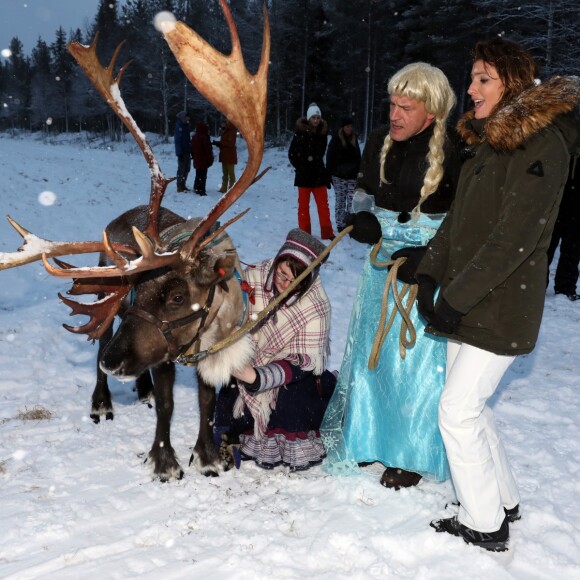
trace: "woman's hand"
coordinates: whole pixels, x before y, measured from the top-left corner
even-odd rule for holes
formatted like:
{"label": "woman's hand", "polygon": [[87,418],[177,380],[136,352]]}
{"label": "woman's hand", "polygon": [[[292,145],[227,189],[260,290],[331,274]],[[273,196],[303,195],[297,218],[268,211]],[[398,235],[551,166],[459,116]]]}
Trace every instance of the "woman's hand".
{"label": "woman's hand", "polygon": [[425,319],[427,323],[430,323],[434,310],[434,298],[437,287],[437,284],[435,280],[429,276],[425,275],[418,275],[417,279],[419,287],[417,298],[417,305],[420,315]]}
{"label": "woman's hand", "polygon": [[239,369],[232,373],[232,374],[241,384],[248,393],[253,394],[257,393],[260,388],[260,376],[255,369],[255,368],[248,364],[243,367]]}
{"label": "woman's hand", "polygon": [[419,246],[417,247],[404,247],[394,252],[391,257],[391,260],[396,260],[399,258],[406,258],[405,262],[397,269],[397,279],[405,283],[412,284],[418,284],[415,275],[419,265],[426,251],[427,246]]}
{"label": "woman's hand", "polygon": [[256,380],[257,374],[255,368],[248,364],[241,368],[231,373],[237,379],[243,382],[248,384],[252,384]]}

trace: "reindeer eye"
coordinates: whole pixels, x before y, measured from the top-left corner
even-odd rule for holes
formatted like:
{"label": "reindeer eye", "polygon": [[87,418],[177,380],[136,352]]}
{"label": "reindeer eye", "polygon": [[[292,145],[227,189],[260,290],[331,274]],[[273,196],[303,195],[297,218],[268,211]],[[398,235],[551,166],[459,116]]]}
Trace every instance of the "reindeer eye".
{"label": "reindeer eye", "polygon": [[184,296],[181,294],[176,294],[170,297],[170,302],[174,304],[180,305],[183,304],[184,300]]}

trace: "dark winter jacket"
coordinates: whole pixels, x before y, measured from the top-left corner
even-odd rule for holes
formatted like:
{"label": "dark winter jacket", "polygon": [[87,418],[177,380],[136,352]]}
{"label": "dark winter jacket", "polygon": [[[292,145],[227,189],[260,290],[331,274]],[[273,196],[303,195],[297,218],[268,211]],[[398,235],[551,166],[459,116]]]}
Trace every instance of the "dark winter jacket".
{"label": "dark winter jacket", "polygon": [[430,243],[427,252],[418,269],[418,275],[424,274],[432,277],[442,286],[438,300],[444,298],[451,307],[463,314],[459,327],[450,338],[501,355],[528,354],[535,346],[542,316],[546,285],[547,251],[567,175],[570,152],[578,145],[579,125],[569,113],[580,99],[580,85],[571,78],[557,77],[545,83],[528,89],[487,119],[476,120],[470,111],[459,122],[458,129],[467,144],[474,148],[475,156],[464,162],[454,203],[444,222]]}
{"label": "dark winter jacket", "polygon": [[230,122],[228,121],[223,129],[221,133],[220,140],[217,142],[212,142],[219,147],[219,161],[226,164],[237,164],[237,150],[236,146],[237,130],[235,126]]}
{"label": "dark winter jacket", "polygon": [[177,115],[177,119],[175,127],[174,136],[175,153],[177,156],[188,155],[190,154],[190,135],[192,130],[189,124],[185,120],[186,115],[185,112],[181,112]]}
{"label": "dark winter jacket", "polygon": [[324,160],[327,145],[328,125],[323,118],[315,129],[308,122],[304,116],[297,120],[295,133],[290,146],[288,155],[290,162],[296,171],[294,185],[300,187],[330,186],[330,175],[325,165]]}
{"label": "dark winter jacket", "polygon": [[214,163],[214,157],[211,143],[209,135],[209,128],[207,124],[201,122],[196,125],[196,130],[191,140],[191,154],[195,170],[196,169],[207,169]]}
{"label": "dark winter jacket", "polygon": [[328,147],[326,161],[326,165],[330,175],[338,178],[352,180],[356,179],[359,171],[361,159],[361,153],[360,148],[356,134],[353,132],[350,137],[344,135],[342,127],[332,138]]}
{"label": "dark winter jacket", "polygon": [[[433,132],[433,127],[431,126],[406,141],[394,141],[388,154],[385,164],[385,176],[388,183],[380,181],[380,156],[384,141],[389,131],[388,127],[381,128],[370,135],[364,148],[357,188],[375,196],[375,203],[378,207],[397,212],[410,212],[417,205],[426,172],[429,166],[427,159],[429,141]],[[445,144],[444,175],[436,192],[432,193],[421,205],[421,212],[434,214],[447,212],[453,200],[461,166],[458,143],[458,139],[450,132]]]}

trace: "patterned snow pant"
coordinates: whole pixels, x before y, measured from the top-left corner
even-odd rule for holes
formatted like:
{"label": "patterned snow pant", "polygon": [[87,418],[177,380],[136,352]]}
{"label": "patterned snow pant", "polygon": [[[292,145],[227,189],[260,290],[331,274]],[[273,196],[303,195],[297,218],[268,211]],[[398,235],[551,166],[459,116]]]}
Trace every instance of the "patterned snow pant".
{"label": "patterned snow pant", "polygon": [[348,214],[351,213],[352,203],[354,191],[356,184],[356,179],[343,179],[332,175],[332,184],[335,191],[335,220],[338,232],[342,231],[346,226],[345,221]]}

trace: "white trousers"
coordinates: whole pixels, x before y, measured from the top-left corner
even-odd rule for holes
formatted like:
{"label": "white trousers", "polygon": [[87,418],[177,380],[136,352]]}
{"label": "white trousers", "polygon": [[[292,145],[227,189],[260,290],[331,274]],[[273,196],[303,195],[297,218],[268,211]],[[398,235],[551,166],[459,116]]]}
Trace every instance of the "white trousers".
{"label": "white trousers", "polygon": [[487,403],[495,391],[502,377],[516,357],[499,355],[462,343],[448,340],[447,357],[447,379],[440,399],[439,410],[439,426],[446,450],[452,479],[460,506],[458,517],[459,522],[472,529],[483,532],[498,531],[505,517],[504,508],[510,509],[516,506],[520,500],[515,480],[511,471],[503,445],[500,439],[492,412]]}

